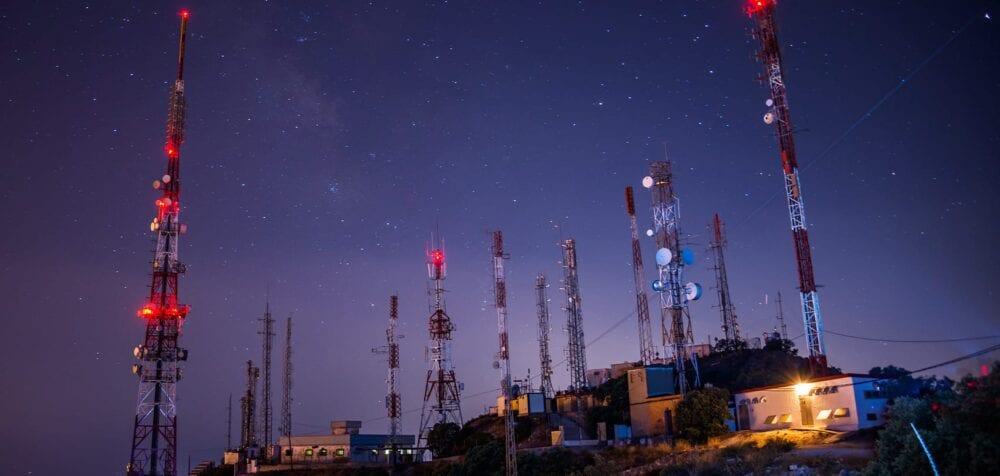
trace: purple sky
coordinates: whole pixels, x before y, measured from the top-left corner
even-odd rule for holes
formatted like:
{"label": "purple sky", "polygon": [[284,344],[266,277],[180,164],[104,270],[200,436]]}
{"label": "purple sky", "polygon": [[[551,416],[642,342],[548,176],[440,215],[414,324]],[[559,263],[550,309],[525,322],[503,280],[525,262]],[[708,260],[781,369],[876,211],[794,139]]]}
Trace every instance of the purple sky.
{"label": "purple sky", "polygon": [[[538,271],[557,283],[560,236],[577,239],[585,332],[589,342],[635,310],[623,186],[635,185],[642,229],[650,223],[649,196],[638,184],[667,141],[681,201],[684,239],[701,257],[686,276],[707,286],[705,297],[691,306],[697,342],[722,334],[706,249],[711,215],[717,211],[728,224],[730,285],[744,335],[756,336],[775,327],[773,296],[782,291],[790,335],[802,334],[791,235],[783,199],[768,201],[783,188],[773,128],[762,123],[767,88],[753,79],[761,72],[740,0],[727,1],[598,3],[456,2],[412,3],[320,2],[25,2],[0,6],[3,190],[0,287],[6,312],[0,368],[0,474],[115,474],[128,460],[137,386],[131,353],[144,331],[135,313],[145,299],[152,245],[148,227],[156,195],[149,184],[164,172],[163,140],[168,86],[174,73],[179,7],[191,7],[186,78],[189,122],[182,157],[184,239],[180,256],[190,270],[181,283],[181,299],[192,307],[181,342],[191,352],[179,390],[180,461],[219,458],[225,442],[226,399],[242,392],[246,359],[260,360],[258,328],[268,286],[282,343],[285,316],[295,315],[295,432],[323,433],[331,419],[364,419],[366,432],[384,432],[385,363],[369,349],[383,344],[389,294],[400,293],[404,430],[415,433],[426,366],[427,316],[425,245],[436,225],[448,244],[448,308],[455,323],[454,361],[465,390],[464,413],[470,419],[491,404],[499,377],[491,365],[496,347],[487,229],[501,228],[506,240],[513,372],[517,378],[538,369],[533,282]],[[1000,334],[997,306],[1000,155],[1000,39],[985,2],[814,2],[785,0],[778,17],[824,324],[831,331],[873,337],[920,339]],[[918,368],[986,347],[996,340],[925,345],[868,342],[826,335],[830,363],[850,372],[888,364]],[[639,358],[634,316],[588,347],[589,368]],[[550,288],[554,361],[563,359],[565,317],[557,284]],[[882,104],[879,100],[916,68],[918,72]],[[652,241],[642,240],[652,280]],[[554,384],[567,385],[566,369],[558,367]],[[962,372],[975,362],[938,372]]]}

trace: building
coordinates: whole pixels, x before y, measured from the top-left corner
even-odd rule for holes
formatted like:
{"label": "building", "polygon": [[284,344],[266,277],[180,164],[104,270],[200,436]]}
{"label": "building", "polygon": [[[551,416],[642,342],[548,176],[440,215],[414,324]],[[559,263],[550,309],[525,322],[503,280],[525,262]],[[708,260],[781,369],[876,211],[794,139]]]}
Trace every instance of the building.
{"label": "building", "polygon": [[[531,392],[517,395],[511,402],[511,409],[515,416],[520,417],[547,413],[551,400],[545,398],[544,394],[540,392]],[[492,412],[499,416],[504,416],[504,397],[498,395],[496,411]]]}
{"label": "building", "polygon": [[842,374],[812,379],[805,382],[756,388],[741,391],[734,394],[736,409],[737,429],[764,430],[784,428],[805,428],[851,431],[883,425],[887,399],[877,377],[860,374]]}
{"label": "building", "polygon": [[586,372],[586,377],[588,388],[596,388],[608,381],[612,375],[612,370],[609,368],[600,368],[598,369],[588,369]]}
{"label": "building", "polygon": [[581,390],[577,391],[566,391],[557,393],[554,398],[555,402],[556,411],[561,414],[566,413],[584,412],[599,405],[593,394],[586,390]]}
{"label": "building", "polygon": [[[373,462],[387,462],[390,455],[390,436],[382,434],[360,435],[361,421],[331,421],[331,435],[291,436],[290,440],[279,437],[280,464],[295,463]],[[414,435],[396,435],[396,445],[400,463],[413,460],[415,439]]]}
{"label": "building", "polygon": [[672,438],[675,432],[674,415],[676,407],[683,397],[676,394],[675,372],[673,367],[657,365],[652,365],[647,367],[628,370],[628,382],[630,410],[631,436],[635,438]]}
{"label": "building", "polygon": [[611,373],[611,378],[614,379],[626,375],[628,371],[633,369],[642,367],[642,362],[624,362],[622,363],[612,364],[610,369]]}

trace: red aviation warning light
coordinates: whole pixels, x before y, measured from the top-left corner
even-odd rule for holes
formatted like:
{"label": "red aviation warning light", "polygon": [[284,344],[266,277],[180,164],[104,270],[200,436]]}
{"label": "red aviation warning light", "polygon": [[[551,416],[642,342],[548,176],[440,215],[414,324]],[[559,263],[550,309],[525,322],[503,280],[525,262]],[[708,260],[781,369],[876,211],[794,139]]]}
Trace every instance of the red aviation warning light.
{"label": "red aviation warning light", "polygon": [[749,0],[745,9],[746,13],[749,15],[759,12],[766,8],[775,4],[777,0]]}
{"label": "red aviation warning light", "polygon": [[186,19],[188,18],[190,13],[189,12],[187,9],[182,9],[179,13],[179,16],[180,14],[181,18]]}
{"label": "red aviation warning light", "polygon": [[431,252],[430,254],[432,262],[435,266],[439,266],[443,264],[445,259],[443,250],[437,249]]}

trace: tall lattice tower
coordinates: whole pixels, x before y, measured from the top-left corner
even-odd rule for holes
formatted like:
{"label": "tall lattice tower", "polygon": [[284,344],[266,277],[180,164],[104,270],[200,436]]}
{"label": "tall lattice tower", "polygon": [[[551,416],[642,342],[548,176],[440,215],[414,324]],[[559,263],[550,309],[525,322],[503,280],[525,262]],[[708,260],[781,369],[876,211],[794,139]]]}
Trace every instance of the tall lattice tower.
{"label": "tall lattice tower", "polygon": [[818,296],[813,269],[808,233],[793,137],[793,131],[788,104],[779,44],[776,34],[775,12],[776,0],[750,0],[746,8],[747,14],[755,20],[754,36],[760,40],[762,49],[757,54],[765,68],[765,73],[757,79],[768,81],[771,97],[766,103],[772,110],[765,114],[764,121],[775,125],[780,151],[787,204],[789,212],[797,265],[800,295],[811,370],[816,374],[825,374],[827,369],[827,359],[823,336],[823,327]]}
{"label": "tall lattice tower", "polygon": [[547,399],[554,397],[554,390],[551,379],[552,373],[552,362],[549,350],[549,333],[551,328],[546,288],[548,287],[545,276],[542,273],[536,276],[536,287],[538,326],[538,336],[540,367],[540,374],[541,390]]}
{"label": "tall lattice tower", "polygon": [[563,284],[567,300],[564,309],[567,314],[567,321],[566,328],[568,335],[567,364],[570,374],[569,390],[581,390],[588,387],[586,376],[587,367],[584,331],[582,321],[582,311],[578,277],[577,258],[575,240],[571,239],[562,240],[563,258],[562,262],[564,273]]}
{"label": "tall lattice tower", "polygon": [[517,476],[516,438],[514,428],[514,417],[511,407],[511,400],[513,396],[509,357],[509,341],[507,327],[506,282],[504,267],[504,260],[508,258],[503,249],[503,243],[502,232],[498,230],[493,232],[492,249],[495,305],[497,313],[498,337],[499,341],[498,360],[501,377],[501,387],[504,404],[505,444],[505,476]]}
{"label": "tall lattice tower", "polygon": [[460,390],[453,367],[451,356],[451,335],[454,327],[445,309],[443,281],[446,276],[446,266],[445,255],[442,245],[427,252],[427,266],[429,278],[434,285],[430,292],[432,300],[429,327],[431,343],[427,353],[431,365],[428,370],[422,407],[419,441],[425,446],[428,433],[438,423],[452,422],[461,426],[463,422],[460,403]]}
{"label": "tall lattice tower", "polygon": [[135,416],[130,461],[126,468],[128,476],[174,476],[177,472],[177,433],[176,384],[182,375],[178,363],[187,360],[187,351],[178,346],[178,337],[190,307],[178,303],[178,277],[185,272],[185,267],[178,259],[178,240],[180,235],[186,232],[186,227],[179,222],[179,197],[180,193],[179,154],[184,138],[185,105],[183,71],[188,12],[182,10],[178,62],[178,74],[170,93],[165,151],[167,156],[166,174],[152,185],[163,194],[155,203],[158,212],[149,227],[157,236],[152,273],[152,280],[148,302],[137,312],[146,322],[145,340],[134,349],[134,355],[141,362],[133,365],[132,371],[139,377],[138,401]]}
{"label": "tall lattice tower", "polygon": [[256,406],[257,382],[260,376],[259,368],[254,366],[252,361],[247,360],[247,378],[246,387],[244,395],[241,399],[241,439],[240,448],[246,456],[250,453],[247,450],[258,446],[258,436],[256,428],[256,416],[255,418]]}
{"label": "tall lattice tower", "polygon": [[626,208],[629,219],[631,237],[634,280],[636,291],[637,311],[640,351],[640,357],[644,365],[652,365],[655,355],[649,312],[648,297],[646,289],[644,267],[638,232],[633,189],[630,185],[625,188]]}
{"label": "tall lattice tower", "polygon": [[713,268],[716,278],[716,285],[721,316],[724,339],[731,344],[742,342],[734,305],[731,300],[724,255],[724,249],[727,245],[723,228],[723,223],[716,212],[713,222],[713,239],[709,246],[714,256],[714,264]]}
{"label": "tall lattice tower", "polygon": [[271,398],[271,359],[274,333],[273,328],[274,323],[268,302],[263,316],[260,320],[263,326],[259,333],[262,337],[262,386],[260,400],[260,434],[258,440],[264,447],[269,447],[272,442],[272,426],[273,420]]}
{"label": "tall lattice tower", "polygon": [[397,436],[401,430],[401,399],[397,386],[397,380],[399,369],[399,346],[398,339],[402,337],[396,334],[396,328],[398,317],[398,295],[390,295],[389,322],[386,331],[386,345],[372,349],[372,353],[386,355],[388,364],[387,389],[385,400],[389,425],[390,464],[395,465],[397,460]]}
{"label": "tall lattice tower", "polygon": [[[686,359],[694,358],[694,354],[688,355],[687,348],[691,340],[691,326],[688,302],[701,298],[701,286],[695,283],[683,283],[683,268],[694,262],[693,251],[680,247],[680,233],[679,226],[680,212],[679,199],[674,195],[671,165],[668,161],[650,162],[650,175],[643,179],[643,185],[652,191],[654,234],[657,246],[656,259],[658,271],[658,278],[653,284],[653,289],[659,293],[661,306],[661,325],[664,349],[672,345],[676,369],[678,376],[678,391],[685,394],[689,386],[686,375]],[[669,316],[670,328],[665,326]]]}
{"label": "tall lattice tower", "polygon": [[292,405],[293,399],[292,395],[293,381],[292,348],[292,317],[288,316],[286,323],[286,327],[283,368],[283,387],[281,417],[281,425],[279,431],[289,445],[291,444],[292,422]]}

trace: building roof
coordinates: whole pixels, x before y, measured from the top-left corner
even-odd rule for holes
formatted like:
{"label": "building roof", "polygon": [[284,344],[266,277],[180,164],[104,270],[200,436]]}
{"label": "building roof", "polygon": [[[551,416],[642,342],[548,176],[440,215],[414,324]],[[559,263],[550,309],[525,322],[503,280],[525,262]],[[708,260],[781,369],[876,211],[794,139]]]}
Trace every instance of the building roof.
{"label": "building roof", "polygon": [[798,383],[815,383],[846,378],[865,378],[875,380],[887,380],[887,378],[880,377],[867,374],[851,373],[840,374],[820,377],[805,380],[801,382],[790,383],[767,386],[749,388],[733,392],[735,394],[740,394],[758,391],[774,389],[794,386]]}
{"label": "building roof", "polygon": [[[291,436],[291,444],[288,446],[376,446],[388,444],[391,435],[371,434],[341,434],[339,435],[315,435]],[[415,435],[405,435],[401,434],[396,436],[396,442],[400,445],[413,445],[415,442]],[[279,438],[278,445],[287,444],[288,440],[284,438]]]}

